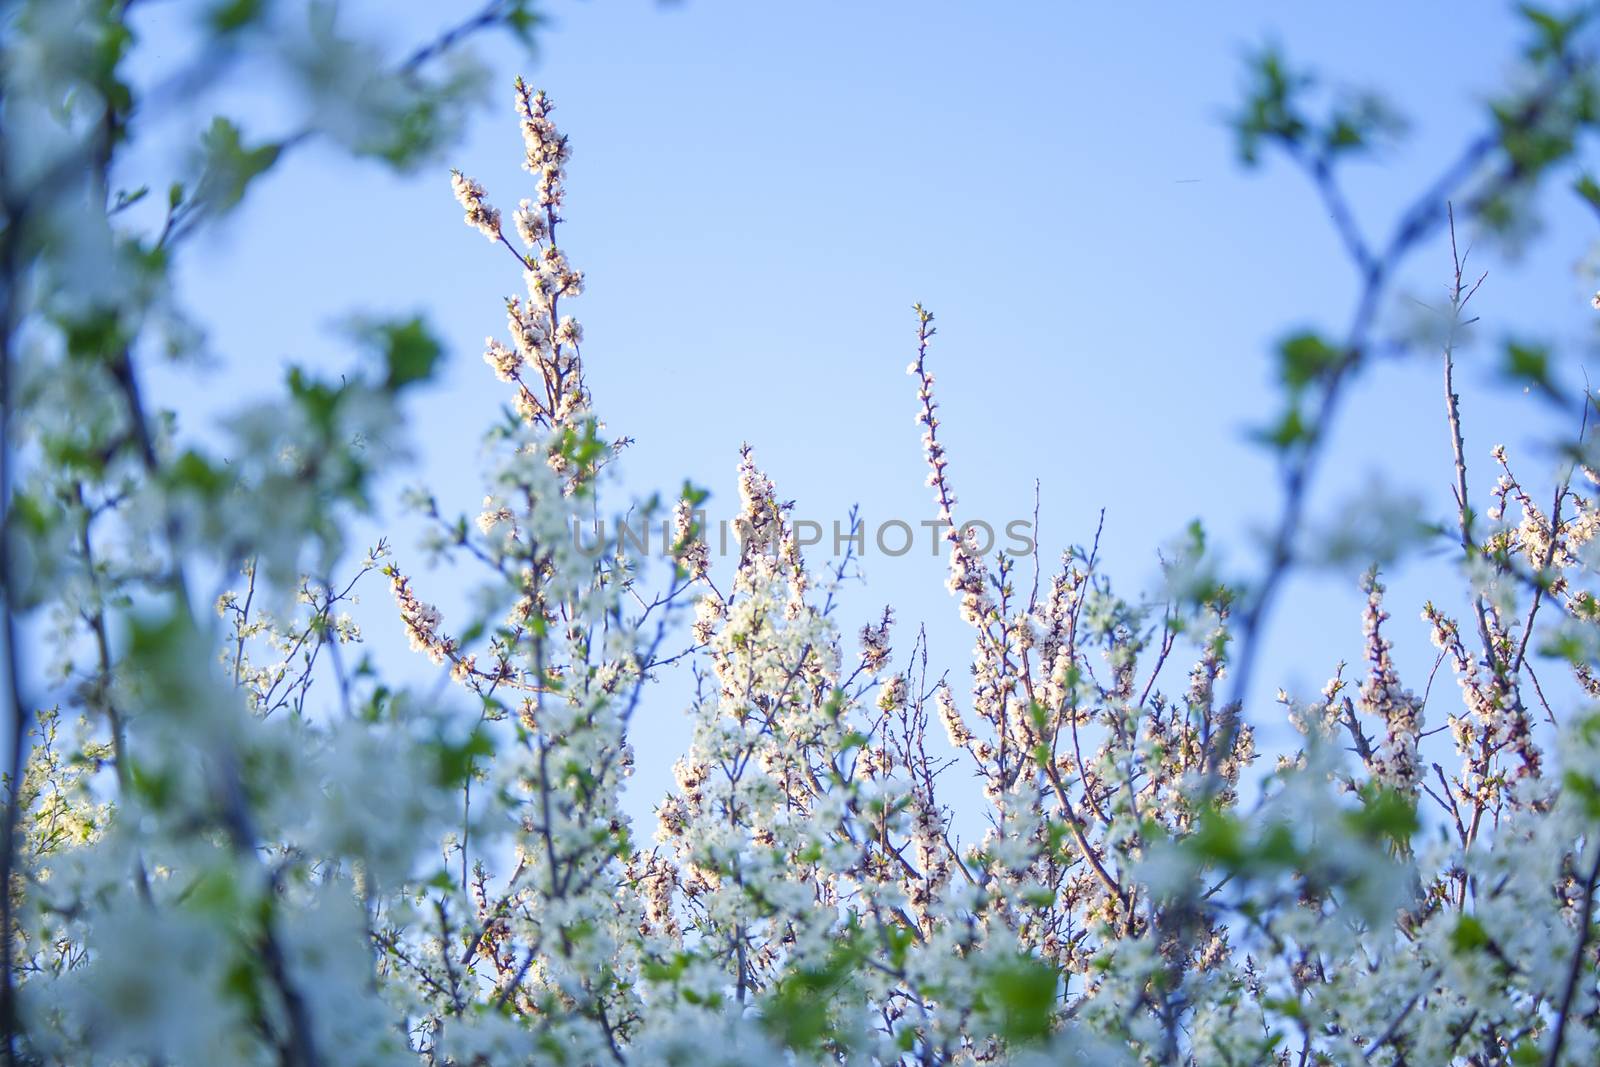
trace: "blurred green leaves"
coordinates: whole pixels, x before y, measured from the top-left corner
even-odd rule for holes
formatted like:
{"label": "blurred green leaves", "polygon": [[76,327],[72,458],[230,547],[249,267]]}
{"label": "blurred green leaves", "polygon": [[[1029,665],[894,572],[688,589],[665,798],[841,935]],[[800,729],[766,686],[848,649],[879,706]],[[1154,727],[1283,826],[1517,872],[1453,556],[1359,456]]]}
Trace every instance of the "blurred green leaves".
{"label": "blurred green leaves", "polygon": [[383,354],[386,369],[385,388],[391,391],[398,391],[411,385],[429,380],[434,375],[445,350],[419,314],[405,319],[369,324],[366,335]]}
{"label": "blurred green leaves", "polygon": [[218,115],[201,137],[201,175],[194,197],[208,209],[219,212],[229,211],[240,202],[252,181],[269,170],[279,160],[281,145],[274,143],[247,146],[239,127],[229,119]]}
{"label": "blurred green leaves", "polygon": [[1310,72],[1295,69],[1277,46],[1269,44],[1246,57],[1246,86],[1243,107],[1230,118],[1239,159],[1247,166],[1259,165],[1265,148],[1274,144],[1294,154],[1309,154],[1326,163],[1337,157],[1374,149],[1401,136],[1407,127],[1405,121],[1379,94],[1350,91],[1338,93],[1319,118],[1308,111],[1308,98],[1318,81]]}
{"label": "blurred green leaves", "polygon": [[1291,69],[1281,52],[1275,46],[1268,46],[1246,59],[1247,88],[1244,107],[1232,120],[1239,157],[1247,165],[1258,165],[1264,144],[1274,141],[1296,145],[1311,127],[1300,107],[1302,94],[1313,82],[1309,75]]}
{"label": "blurred green leaves", "polygon": [[1035,957],[1020,954],[1007,958],[987,971],[981,984],[980,1002],[993,1014],[996,1034],[1012,1046],[1043,1042],[1053,1030],[1059,983],[1057,967]]}
{"label": "blurred green leaves", "polygon": [[1343,371],[1349,354],[1314,330],[1300,330],[1280,340],[1275,350],[1277,377],[1284,390],[1284,408],[1273,421],[1254,430],[1251,437],[1276,452],[1286,453],[1311,443],[1316,438],[1316,428],[1306,415],[1304,397],[1315,387],[1323,386]]}
{"label": "blurred green leaves", "polygon": [[1278,365],[1280,381],[1292,392],[1297,393],[1309,385],[1323,378],[1337,367],[1343,358],[1343,351],[1313,331],[1303,331],[1290,335],[1278,344]]}
{"label": "blurred green leaves", "polygon": [[258,22],[267,12],[268,0],[214,0],[205,13],[205,23],[212,32],[223,37],[235,34]]}

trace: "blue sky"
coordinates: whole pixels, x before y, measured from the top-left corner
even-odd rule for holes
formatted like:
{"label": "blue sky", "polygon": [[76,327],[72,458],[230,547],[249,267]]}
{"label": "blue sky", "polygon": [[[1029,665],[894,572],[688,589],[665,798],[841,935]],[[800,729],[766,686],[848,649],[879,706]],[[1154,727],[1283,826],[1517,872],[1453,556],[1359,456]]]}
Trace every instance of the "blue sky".
{"label": "blue sky", "polygon": [[[1409,4],[763,3],[693,0],[682,4],[554,2],[536,62],[505,40],[479,47],[496,95],[445,159],[404,179],[312,144],[257,187],[238,215],[190,249],[180,280],[218,359],[198,387],[160,377],[185,426],[203,432],[219,397],[245,399],[279,379],[287,362],[343,367],[352,357],[333,326],[349,312],[426,311],[453,353],[442,378],[413,407],[416,461],[400,481],[430,484],[449,509],[474,510],[480,435],[508,396],[479,358],[484,337],[503,330],[502,298],[521,289],[514,263],[462,224],[448,185],[451,165],[479,179],[504,210],[531,192],[509,99],[515,74],[548,90],[575,148],[563,244],[589,281],[579,305],[590,386],[610,430],[638,439],[625,461],[629,488],[673,490],[689,477],[731,509],[738,447],[747,440],[796,513],[827,523],[859,504],[867,520],[932,518],[914,416],[912,301],[934,310],[941,330],[933,354],[954,481],[966,515],[1001,522],[1030,514],[1038,480],[1043,558],[1091,537],[1105,508],[1104,561],[1127,595],[1156,584],[1156,551],[1201,516],[1233,564],[1253,568],[1253,534],[1278,507],[1270,464],[1245,435],[1273,409],[1271,341],[1295,327],[1343,328],[1354,277],[1306,180],[1278,159],[1252,174],[1236,165],[1224,117],[1242,96],[1242,54],[1270,39],[1338,85],[1381,88],[1412,124],[1401,148],[1349,171],[1350,194],[1373,239],[1484,122],[1483,98],[1510,74],[1516,37],[1508,9],[1495,4]],[[1450,470],[1438,356],[1430,352],[1374,368],[1353,391],[1315,498],[1319,515],[1340,511],[1372,477],[1419,496],[1425,518],[1448,515]],[[1595,337],[1587,281],[1575,269],[1595,238],[1594,220],[1569,197],[1549,198],[1542,238],[1515,262],[1488,246],[1473,253],[1490,277],[1475,302],[1488,339],[1521,331],[1566,342],[1565,374]],[[1359,601],[1353,572],[1292,582],[1259,673],[1258,721],[1273,716],[1272,691],[1317,688],[1339,659],[1361,659]],[[886,602],[898,606],[902,639],[926,622],[935,660],[961,688],[968,638],[944,589],[945,561],[924,552],[866,560],[867,585],[850,589],[841,618],[849,634]],[[1550,437],[1545,410],[1493,386],[1491,344],[1462,357],[1467,444],[1480,501],[1491,482],[1488,447]],[[1407,682],[1420,690],[1432,657],[1418,609],[1452,579],[1443,562],[1419,558],[1391,576],[1393,632]],[[345,17],[380,28],[400,47],[449,19],[441,4],[345,4]],[[385,588],[373,582],[360,615],[379,659],[407,678],[429,676],[405,651]],[[687,735],[672,682],[638,723],[640,751],[676,753]],[[1443,300],[1449,250],[1437,241],[1412,259],[1404,290],[1425,301]],[[418,575],[419,592],[450,610],[476,575],[463,569]],[[270,132],[287,109],[258,95],[234,111],[247,131]],[[668,782],[669,759],[640,760],[639,810]],[[408,567],[420,559],[405,523],[394,543]],[[1530,482],[1551,468],[1543,454],[1522,462]],[[152,26],[153,63],[168,39]]]}

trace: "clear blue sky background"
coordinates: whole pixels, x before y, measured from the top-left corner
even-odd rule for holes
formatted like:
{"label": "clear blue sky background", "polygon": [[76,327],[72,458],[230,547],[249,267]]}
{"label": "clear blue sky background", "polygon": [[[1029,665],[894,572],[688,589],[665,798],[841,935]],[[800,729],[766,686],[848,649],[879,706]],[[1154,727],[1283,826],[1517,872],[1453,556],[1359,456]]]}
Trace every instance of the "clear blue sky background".
{"label": "clear blue sky background", "polygon": [[[203,432],[219,397],[245,400],[279,380],[287,362],[342,367],[352,357],[332,327],[346,312],[425,310],[453,350],[443,377],[413,407],[417,460],[404,479],[432,485],[448,508],[476,509],[479,437],[508,395],[480,359],[483,337],[503,331],[503,298],[522,287],[510,258],[464,226],[449,191],[449,165],[476,176],[504,210],[530,194],[508,90],[516,73],[549,90],[575,149],[563,242],[590,286],[574,311],[585,325],[588,380],[611,430],[638,438],[625,463],[632,488],[673,490],[688,476],[731,509],[738,445],[747,440],[798,513],[827,522],[859,503],[867,520],[932,518],[908,377],[916,299],[938,314],[937,373],[954,480],[965,514],[1002,521],[1030,513],[1038,479],[1044,559],[1089,536],[1106,508],[1105,564],[1129,595],[1156,583],[1156,551],[1200,515],[1236,565],[1253,565],[1252,534],[1278,507],[1270,465],[1244,433],[1272,411],[1270,342],[1292,327],[1343,328],[1354,293],[1352,273],[1305,179],[1279,160],[1253,175],[1238,168],[1223,117],[1241,97],[1243,51],[1272,38],[1340,84],[1382,88],[1413,123],[1403,148],[1349,172],[1351,195],[1373,239],[1485,121],[1484,97],[1510,73],[1515,28],[1506,6],[1417,0],[1407,4],[771,3],[697,0],[667,7],[637,2],[554,3],[536,63],[502,39],[481,48],[496,94],[446,159],[405,180],[313,145],[289,159],[223,228],[191,249],[181,280],[219,359],[199,390],[161,380],[190,429]],[[1448,515],[1450,466],[1436,353],[1372,370],[1352,394],[1315,501],[1326,516],[1374,476],[1423,498],[1425,518]],[[1576,351],[1593,340],[1592,283],[1575,270],[1597,233],[1572,197],[1553,197],[1543,239],[1517,263],[1485,247],[1474,259],[1491,274],[1476,302],[1489,336],[1526,331],[1568,342],[1562,370],[1576,380]],[[1278,684],[1306,693],[1362,650],[1354,573],[1294,581],[1267,649],[1253,716],[1265,725]],[[900,559],[870,558],[840,617],[850,633],[887,601],[899,607],[903,640],[926,621],[936,662],[962,688],[969,639],[944,588],[945,561],[920,551]],[[1489,445],[1547,436],[1551,427],[1532,400],[1489,392],[1491,345],[1464,356],[1467,438],[1480,502],[1490,483]],[[1391,611],[1408,682],[1420,689],[1433,656],[1417,611],[1450,571],[1423,559],[1394,574]],[[687,734],[676,681],[640,713],[639,811],[661,791]],[[382,27],[397,49],[455,17],[452,4],[346,4],[348,18]],[[430,675],[404,648],[385,588],[372,582],[361,616],[379,658],[406,678]],[[1442,301],[1449,253],[1437,242],[1413,260],[1406,286],[1423,300]],[[475,575],[465,568],[418,575],[421,594],[452,610]],[[237,104],[246,130],[269,134],[293,109],[259,97]],[[161,63],[168,31],[152,22],[150,62]],[[1455,690],[1445,682],[1428,719],[1437,726]],[[412,526],[401,525],[399,558],[414,565]],[[1523,461],[1531,481],[1551,468],[1544,454]]]}

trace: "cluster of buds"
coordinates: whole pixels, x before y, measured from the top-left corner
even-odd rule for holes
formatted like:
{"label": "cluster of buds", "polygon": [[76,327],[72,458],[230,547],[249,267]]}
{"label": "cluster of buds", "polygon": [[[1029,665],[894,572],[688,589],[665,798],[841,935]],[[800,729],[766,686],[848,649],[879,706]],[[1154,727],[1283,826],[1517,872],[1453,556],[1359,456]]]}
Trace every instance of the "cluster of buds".
{"label": "cluster of buds", "polygon": [[1389,617],[1382,607],[1383,586],[1378,582],[1375,570],[1367,574],[1363,583],[1368,599],[1362,618],[1368,661],[1368,674],[1361,691],[1361,700],[1364,711],[1380,718],[1385,724],[1385,739],[1371,757],[1371,768],[1375,777],[1386,786],[1406,792],[1415,790],[1419,776],[1417,747],[1421,732],[1422,714],[1420,701],[1402,685],[1392,659],[1391,644],[1381,633],[1382,623]]}
{"label": "cluster of buds", "polygon": [[891,652],[890,633],[894,618],[892,608],[886,606],[879,624],[864,626],[860,633],[861,655],[861,663],[868,672],[877,673],[887,661]]}
{"label": "cluster of buds", "polygon": [[498,241],[502,239],[501,219],[500,212],[485,201],[486,192],[481,184],[456,170],[452,170],[452,188],[457,199],[464,209],[466,224],[478,230],[491,241]]}
{"label": "cluster of buds", "polygon": [[674,526],[673,553],[678,563],[691,580],[705,579],[709,570],[709,549],[703,537],[703,532],[697,527],[693,504],[687,499],[681,499],[674,505],[673,520]]}
{"label": "cluster of buds", "polygon": [[419,599],[412,591],[408,578],[392,567],[386,569],[411,649],[425,653],[436,665],[455,660],[457,648],[455,640],[439,633],[442,618],[437,608]]}

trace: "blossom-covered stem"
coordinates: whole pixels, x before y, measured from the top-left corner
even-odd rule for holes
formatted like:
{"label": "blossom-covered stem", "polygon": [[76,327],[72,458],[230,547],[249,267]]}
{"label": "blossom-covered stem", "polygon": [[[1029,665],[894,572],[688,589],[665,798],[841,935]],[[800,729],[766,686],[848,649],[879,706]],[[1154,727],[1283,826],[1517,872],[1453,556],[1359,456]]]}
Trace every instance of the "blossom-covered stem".
{"label": "blossom-covered stem", "polygon": [[234,655],[233,681],[236,687],[241,684],[245,658],[245,645],[248,631],[247,626],[256,591],[256,561],[252,559],[245,564],[246,583],[246,594],[244,602],[240,609]]}
{"label": "blossom-covered stem", "polygon": [[[281,1051],[284,1067],[316,1067],[320,1060],[316,1048],[311,1012],[304,996],[290,975],[288,962],[272,911],[268,907],[260,917],[259,950],[266,965],[267,976],[277,991],[288,1019],[288,1030]],[[219,753],[222,798],[221,807],[222,821],[234,849],[243,859],[257,859],[260,842],[242,787],[241,776],[233,751]],[[276,875],[269,875],[269,882],[276,883]]]}
{"label": "blossom-covered stem", "polygon": [[[933,325],[933,316],[919,304],[913,307],[918,317],[917,354],[911,369],[920,386],[919,395],[922,405],[920,420],[926,428],[925,453],[931,468],[931,479],[937,492],[940,517],[945,523],[953,520],[954,497],[949,488],[946,473],[947,462],[944,458],[944,451],[937,438],[937,426],[936,405],[932,391],[933,381],[926,365],[928,348],[936,329]],[[946,534],[954,539],[955,534]]]}
{"label": "blossom-covered stem", "polygon": [[[110,730],[119,788],[125,791],[128,787],[129,775],[125,753],[126,739],[122,718],[111,696],[112,674],[112,655],[103,601],[97,590],[94,600],[94,607],[87,612],[87,621],[94,639],[98,670],[95,686],[97,697],[105,712]],[[95,555],[91,533],[93,511],[88,507],[81,482],[74,485],[76,500],[83,512],[79,533],[79,548],[84,559],[86,572],[92,576],[95,572]]]}
{"label": "blossom-covered stem", "polygon": [[[94,607],[88,614],[88,621],[94,640],[98,671],[95,688],[97,698],[104,710],[111,737],[114,766],[118,789],[125,796],[130,788],[132,770],[128,765],[126,728],[121,714],[112,696],[113,661],[103,596],[97,590],[93,598]],[[79,547],[84,559],[86,573],[95,575],[95,557],[91,532],[94,514],[85,497],[80,481],[73,486],[78,504],[83,510]],[[136,887],[142,901],[148,906],[152,901],[148,872],[142,855],[135,854],[133,865]]]}
{"label": "blossom-covered stem", "polygon": [[1409,794],[1415,791],[1419,776],[1417,749],[1421,728],[1421,702],[1402,686],[1391,655],[1391,644],[1382,634],[1382,623],[1389,618],[1382,605],[1383,586],[1377,581],[1377,572],[1374,568],[1363,578],[1363,589],[1369,600],[1362,619],[1370,672],[1360,692],[1364,710],[1382,719],[1384,724],[1384,741],[1374,750],[1368,750],[1369,767],[1375,778],[1386,786]]}
{"label": "blossom-covered stem", "polygon": [[1063,813],[1067,818],[1075,844],[1105,888],[1117,899],[1126,904],[1127,894],[1116,878],[1108,871],[1100,857],[1087,840],[1084,831],[1084,823],[1068,796],[1059,774],[1053,763],[1047,763],[1042,765],[1059,801]]}
{"label": "blossom-covered stem", "polygon": [[1584,882],[1582,894],[1576,912],[1577,942],[1572,953],[1557,1014],[1550,1046],[1545,1059],[1546,1067],[1558,1067],[1573,1002],[1587,962],[1586,957],[1592,926],[1592,912],[1597,888],[1600,884],[1600,845],[1591,845],[1595,853]]}
{"label": "blossom-covered stem", "polygon": [[[1548,581],[1547,576],[1554,561],[1561,538],[1562,522],[1561,515],[1562,507],[1570,486],[1570,475],[1556,489],[1550,517],[1550,536],[1534,577],[1533,591],[1518,647],[1506,672],[1513,681],[1522,668],[1531,636],[1534,621],[1545,597]],[[1586,394],[1583,413],[1584,427],[1587,423],[1590,400]],[[1583,436],[1580,430],[1580,443]]]}

